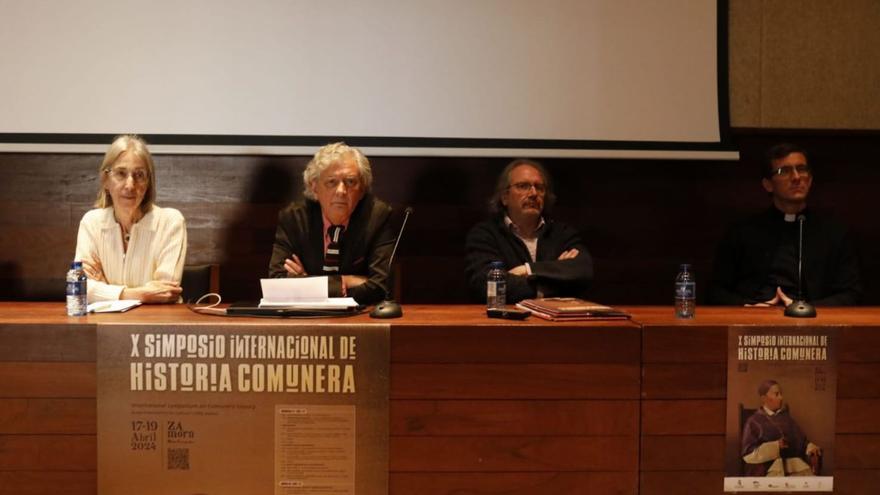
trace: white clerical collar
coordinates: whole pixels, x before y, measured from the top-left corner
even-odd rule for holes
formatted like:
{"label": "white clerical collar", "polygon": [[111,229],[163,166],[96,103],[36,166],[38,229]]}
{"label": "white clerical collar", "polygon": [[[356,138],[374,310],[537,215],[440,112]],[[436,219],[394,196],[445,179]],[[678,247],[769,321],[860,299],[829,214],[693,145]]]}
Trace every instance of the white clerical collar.
{"label": "white clerical collar", "polygon": [[762,406],[762,408],[766,414],[766,415],[771,416],[773,416],[777,414],[782,411],[782,408],[776,411],[773,411],[766,407],[767,406]]}
{"label": "white clerical collar", "polygon": [[784,216],[784,221],[787,222],[795,222],[797,218],[797,214],[785,213]]}

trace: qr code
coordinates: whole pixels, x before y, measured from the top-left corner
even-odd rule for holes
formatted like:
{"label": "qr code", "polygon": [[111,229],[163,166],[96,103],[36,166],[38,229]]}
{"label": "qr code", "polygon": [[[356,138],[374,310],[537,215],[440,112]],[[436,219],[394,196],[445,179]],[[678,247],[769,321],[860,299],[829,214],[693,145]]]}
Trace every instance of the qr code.
{"label": "qr code", "polygon": [[168,461],[167,468],[170,470],[190,470],[189,455],[189,449],[185,448],[179,449],[168,449],[168,455],[167,457]]}

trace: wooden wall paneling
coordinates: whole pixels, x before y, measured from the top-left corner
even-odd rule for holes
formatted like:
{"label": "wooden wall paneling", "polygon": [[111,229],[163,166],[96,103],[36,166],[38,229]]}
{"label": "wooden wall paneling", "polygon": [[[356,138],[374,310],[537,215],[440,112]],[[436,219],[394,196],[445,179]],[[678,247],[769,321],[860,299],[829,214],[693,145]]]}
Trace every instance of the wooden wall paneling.
{"label": "wooden wall paneling", "polygon": [[[86,324],[79,319],[72,319],[71,324],[0,324],[0,494],[94,494],[96,490],[96,438],[95,325]],[[21,306],[17,313],[20,318],[28,318],[28,306]],[[57,305],[58,319],[65,318],[63,305]]]}
{"label": "wooden wall paneling", "polygon": [[[636,493],[638,458],[638,382],[640,330],[628,322],[607,322],[611,327],[585,325],[552,327],[501,323],[476,326],[396,327],[392,330],[391,493],[518,493],[533,485],[540,487],[536,493],[612,493]],[[411,483],[433,479],[430,488],[413,490]]]}
{"label": "wooden wall paneling", "polygon": [[727,327],[697,326],[654,326],[645,324],[642,328],[642,403],[640,457],[640,494],[681,493],[704,494],[721,492],[724,462],[724,440],[726,392]]}
{"label": "wooden wall paneling", "polygon": [[96,398],[96,363],[34,362],[0,362],[0,398]]}
{"label": "wooden wall paneling", "polygon": [[[26,326],[14,324],[0,324],[0,362],[7,361],[81,362],[95,362],[96,354],[96,334],[94,325],[75,324],[65,325],[44,325]],[[63,307],[59,306],[58,311],[64,311]],[[26,307],[22,307],[22,311],[27,311]]]}
{"label": "wooden wall paneling", "polygon": [[390,473],[390,495],[445,495],[460,494],[507,495],[564,494],[603,494],[630,495],[638,493],[638,479],[627,472],[579,472],[501,473]]}
{"label": "wooden wall paneling", "polygon": [[864,399],[873,398],[880,398],[880,383],[877,383],[876,377],[880,376],[880,363],[851,363],[843,362],[838,365],[838,389],[837,393],[839,398],[860,398]]}
{"label": "wooden wall paneling", "polygon": [[870,326],[841,326],[839,329],[839,339],[838,358],[839,362],[872,363],[880,363],[880,353],[876,352],[880,347],[880,327]]}
{"label": "wooden wall paneling", "polygon": [[860,495],[870,493],[875,490],[875,487],[880,486],[880,470],[837,469],[835,473],[835,493],[851,495]]}
{"label": "wooden wall paneling", "polygon": [[880,470],[880,434],[837,434],[835,438],[836,464],[840,466],[844,466],[849,469],[865,469]]}
{"label": "wooden wall paneling", "polygon": [[396,400],[391,411],[390,435],[455,436],[501,436],[578,436],[607,435],[616,436],[631,435],[638,427],[638,401],[631,400],[401,400]]}
{"label": "wooden wall paneling", "polygon": [[97,491],[97,480],[96,471],[58,471],[50,472],[36,470],[38,471],[0,471],[0,495],[43,495],[47,494],[60,495],[94,495]]}
{"label": "wooden wall paneling", "polygon": [[645,400],[641,402],[641,435],[684,435],[688,434],[707,435],[725,434],[726,399],[697,400],[675,399],[673,400]]}
{"label": "wooden wall paneling", "polygon": [[[638,363],[640,358],[640,328],[628,321],[616,322],[584,323],[579,326],[561,326],[550,328],[525,322],[514,327],[509,324],[488,324],[484,326],[436,326],[412,328],[396,327],[392,333],[391,360],[396,363],[605,363],[613,364]],[[476,307],[477,316],[484,317],[485,313],[481,307]]]}
{"label": "wooden wall paneling", "polygon": [[835,430],[837,434],[860,433],[876,434],[880,432],[880,398],[862,399],[847,399],[839,398],[837,402],[836,422],[836,426]]}
{"label": "wooden wall paneling", "polygon": [[720,495],[724,494],[722,480],[724,475],[722,470],[706,470],[702,471],[686,470],[676,471],[641,471],[640,478],[639,495],[662,495],[677,494],[700,495]]}
{"label": "wooden wall paneling", "polygon": [[67,398],[55,399],[33,398],[13,398],[11,399],[0,399],[0,434],[16,434],[20,435],[49,434],[67,435],[72,434],[96,435],[96,398]]}
{"label": "wooden wall paneling", "polygon": [[635,475],[638,466],[637,451],[637,438],[633,436],[619,437],[606,436],[524,437],[493,437],[480,436],[476,437],[391,437],[392,454],[390,464],[391,471],[471,472],[618,471],[630,471]]}
{"label": "wooden wall paneling", "polygon": [[880,357],[870,350],[876,349],[878,327],[841,327],[839,331],[838,382],[835,446],[835,493],[858,494],[874,492],[880,477],[880,427],[877,419],[880,409],[880,385],[876,384],[880,371]]}
{"label": "wooden wall paneling", "polygon": [[588,399],[594,398],[615,399],[625,399],[637,397],[639,390],[639,371],[637,365],[573,364],[451,364],[447,365],[421,364],[401,364],[392,367],[391,382],[391,398],[396,399]]}
{"label": "wooden wall paneling", "polygon": [[640,467],[641,471],[686,471],[697,470],[716,471],[724,467],[724,435],[698,435],[690,433],[685,435],[643,435],[640,450],[641,454]]}
{"label": "wooden wall paneling", "polygon": [[95,471],[97,459],[97,444],[95,435],[0,435],[0,466],[4,466],[2,470],[13,471]]}
{"label": "wooden wall paneling", "polygon": [[726,364],[692,364],[656,363],[644,363],[642,393],[644,399],[648,400],[657,399],[722,399],[726,397]]}
{"label": "wooden wall paneling", "polygon": [[648,363],[725,363],[727,358],[727,326],[704,326],[700,325],[688,326],[659,326],[651,325],[643,330],[643,362]]}

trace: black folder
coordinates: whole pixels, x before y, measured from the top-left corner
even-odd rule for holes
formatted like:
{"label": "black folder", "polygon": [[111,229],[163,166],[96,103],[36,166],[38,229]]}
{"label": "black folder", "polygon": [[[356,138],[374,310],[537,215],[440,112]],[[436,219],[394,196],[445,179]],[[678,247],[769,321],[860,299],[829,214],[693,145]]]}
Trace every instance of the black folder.
{"label": "black folder", "polygon": [[364,307],[360,306],[352,308],[342,309],[334,309],[291,307],[280,306],[276,307],[261,307],[257,301],[243,301],[231,304],[226,310],[227,315],[238,316],[279,317],[309,317],[332,316],[348,316],[357,314],[363,311]]}

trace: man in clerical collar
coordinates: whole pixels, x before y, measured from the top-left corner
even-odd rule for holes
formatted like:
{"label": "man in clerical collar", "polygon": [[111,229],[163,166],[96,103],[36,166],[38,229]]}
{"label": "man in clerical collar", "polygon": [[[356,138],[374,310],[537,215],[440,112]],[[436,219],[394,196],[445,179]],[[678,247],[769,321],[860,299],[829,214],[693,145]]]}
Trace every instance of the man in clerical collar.
{"label": "man in clerical collar", "polygon": [[555,200],[549,175],[541,164],[533,160],[517,159],[506,166],[499,176],[494,194],[489,203],[490,219],[476,225],[469,233],[466,240],[466,276],[474,299],[484,299],[486,294],[486,277],[489,264],[494,261],[502,261],[507,271],[507,303],[513,303],[528,298],[558,296],[580,296],[588,286],[593,277],[592,260],[576,230],[549,217],[548,213]]}
{"label": "man in clerical collar", "polygon": [[856,253],[846,228],[832,219],[815,213],[807,208],[807,201],[814,179],[814,172],[805,150],[793,144],[783,143],[770,148],[765,157],[761,184],[770,196],[772,205],[769,209],[730,228],[716,252],[714,273],[709,301],[716,304],[733,304],[758,307],[787,306],[798,296],[798,217],[804,217],[803,296],[817,305],[855,305],[861,294],[860,277]]}

